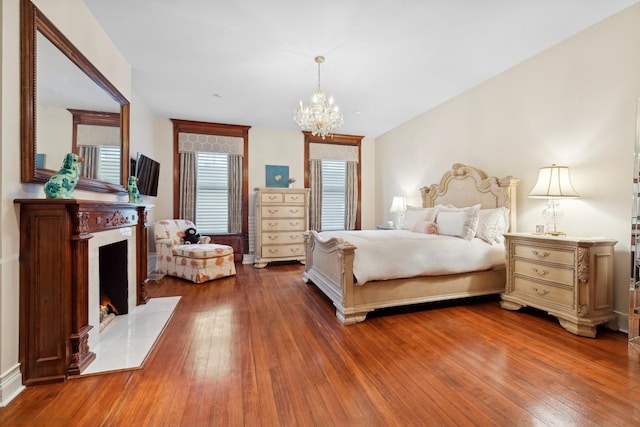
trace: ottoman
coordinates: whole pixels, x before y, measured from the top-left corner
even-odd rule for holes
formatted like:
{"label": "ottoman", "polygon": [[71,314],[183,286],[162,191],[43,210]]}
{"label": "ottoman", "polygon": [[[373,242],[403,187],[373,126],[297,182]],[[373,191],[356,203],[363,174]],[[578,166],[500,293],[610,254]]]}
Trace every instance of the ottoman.
{"label": "ottoman", "polygon": [[234,259],[233,247],[219,244],[185,244],[172,247],[173,263],[174,271],[169,271],[168,274],[189,280],[195,283],[201,283],[220,278],[235,275],[236,271]]}

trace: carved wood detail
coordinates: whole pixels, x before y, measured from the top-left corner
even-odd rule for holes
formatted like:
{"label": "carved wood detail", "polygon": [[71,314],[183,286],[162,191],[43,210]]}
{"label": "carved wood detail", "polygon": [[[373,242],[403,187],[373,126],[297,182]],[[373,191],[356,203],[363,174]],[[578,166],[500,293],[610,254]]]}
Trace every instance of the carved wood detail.
{"label": "carved wood detail", "polygon": [[124,227],[136,227],[136,274],[137,304],[144,304],[148,299],[145,288],[147,268],[147,223],[137,219],[146,217],[147,206],[126,203],[67,199],[18,199],[13,201],[20,206],[20,359],[24,385],[32,385],[66,380],[70,376],[79,375],[96,357],[88,345],[89,332],[94,326],[88,324],[89,242],[94,233]]}

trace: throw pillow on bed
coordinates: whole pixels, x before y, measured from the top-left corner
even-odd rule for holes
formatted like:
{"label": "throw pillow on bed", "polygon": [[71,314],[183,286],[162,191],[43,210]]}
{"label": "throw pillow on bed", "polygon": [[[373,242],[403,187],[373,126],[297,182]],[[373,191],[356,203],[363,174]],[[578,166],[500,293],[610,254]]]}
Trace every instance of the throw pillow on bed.
{"label": "throw pillow on bed", "polygon": [[429,234],[439,234],[438,226],[435,222],[429,221],[419,221],[412,227],[411,231],[420,233]]}
{"label": "throw pillow on bed", "polygon": [[462,238],[466,240],[470,240],[474,238],[478,224],[479,217],[480,203],[471,207],[462,208],[444,207],[439,207],[437,213],[436,220],[439,230],[439,234],[452,236]]}
{"label": "throw pillow on bed", "polygon": [[509,225],[509,209],[505,207],[499,207],[501,208],[489,209],[483,209],[479,211],[479,219],[476,236],[477,237],[489,243],[503,243],[504,239],[503,234],[508,231]]}
{"label": "throw pillow on bed", "polygon": [[411,230],[416,223],[424,221],[435,221],[436,214],[437,210],[434,208],[423,208],[411,206],[407,206],[405,213],[404,221],[401,228],[405,230]]}

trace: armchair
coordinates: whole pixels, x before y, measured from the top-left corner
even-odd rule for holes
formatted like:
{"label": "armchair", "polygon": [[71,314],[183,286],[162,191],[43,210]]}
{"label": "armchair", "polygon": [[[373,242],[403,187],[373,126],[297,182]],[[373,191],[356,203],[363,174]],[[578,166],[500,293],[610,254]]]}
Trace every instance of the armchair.
{"label": "armchair", "polygon": [[156,249],[156,269],[159,273],[187,279],[195,283],[202,283],[215,279],[230,276],[236,274],[233,249],[231,246],[210,243],[210,236],[201,236],[198,244],[184,244],[182,240],[186,229],[196,227],[192,221],[181,219],[168,219],[155,222],[153,231]]}

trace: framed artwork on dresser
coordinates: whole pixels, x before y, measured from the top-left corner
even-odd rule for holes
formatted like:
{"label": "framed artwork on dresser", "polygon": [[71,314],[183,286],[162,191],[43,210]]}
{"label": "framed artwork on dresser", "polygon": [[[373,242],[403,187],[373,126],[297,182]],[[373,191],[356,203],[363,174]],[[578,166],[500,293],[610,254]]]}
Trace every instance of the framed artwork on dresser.
{"label": "framed artwork on dresser", "polygon": [[266,175],[266,187],[287,188],[289,185],[289,166],[269,165],[265,165]]}

